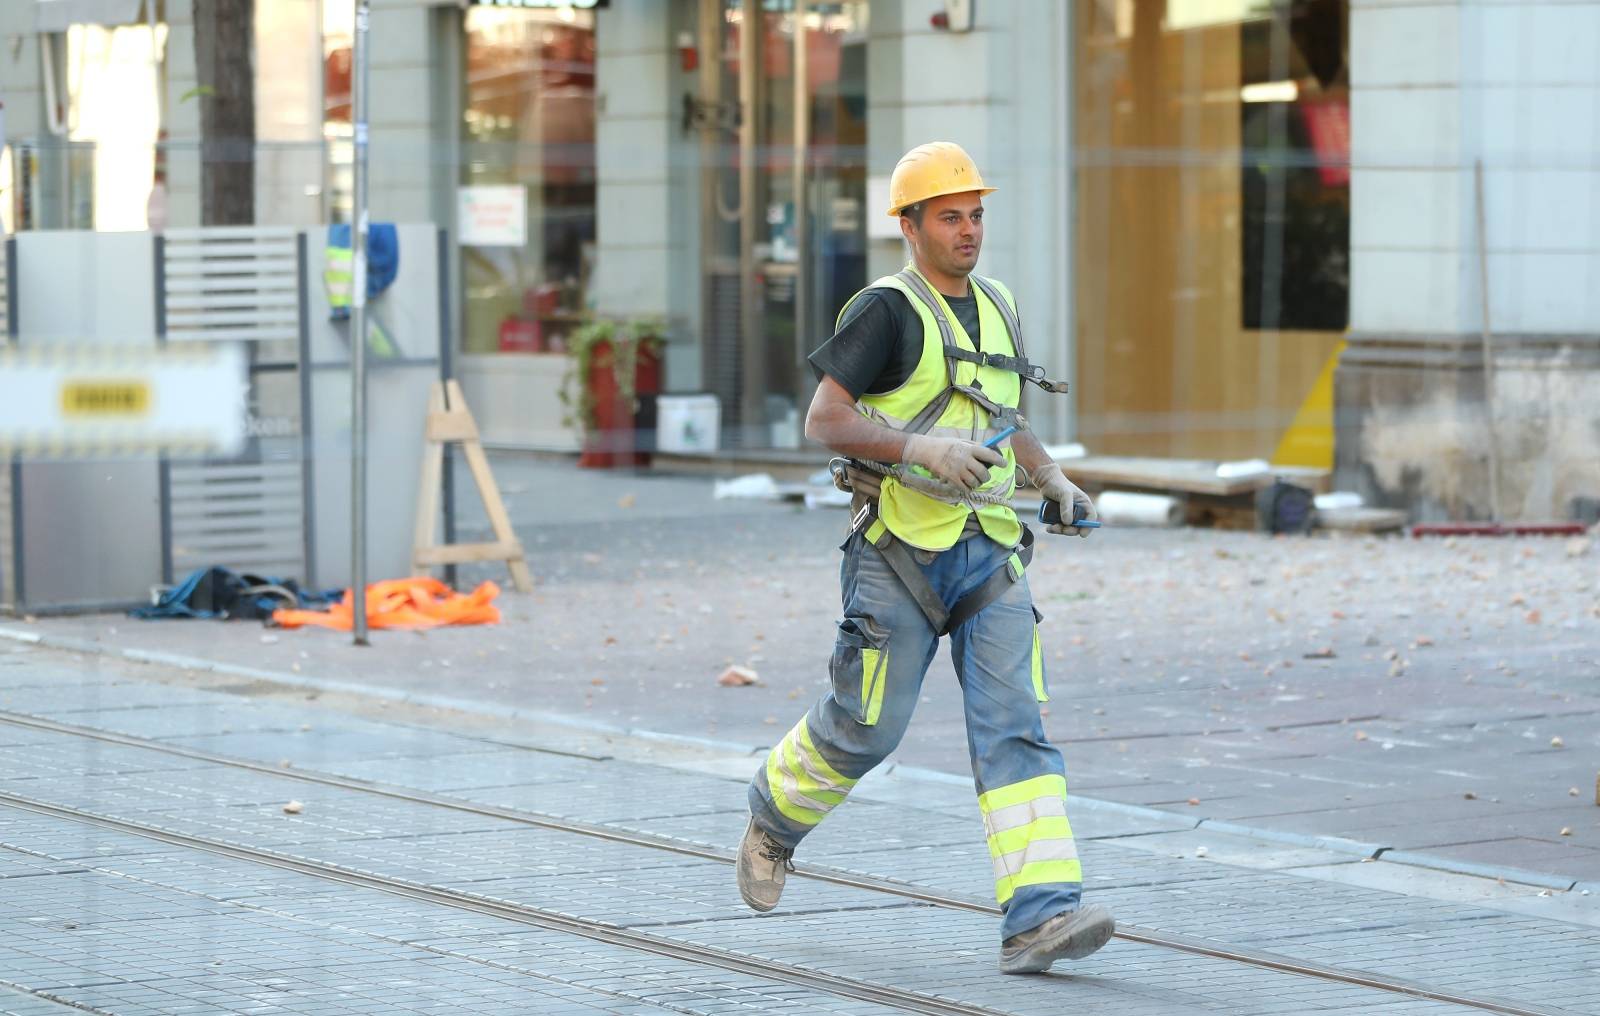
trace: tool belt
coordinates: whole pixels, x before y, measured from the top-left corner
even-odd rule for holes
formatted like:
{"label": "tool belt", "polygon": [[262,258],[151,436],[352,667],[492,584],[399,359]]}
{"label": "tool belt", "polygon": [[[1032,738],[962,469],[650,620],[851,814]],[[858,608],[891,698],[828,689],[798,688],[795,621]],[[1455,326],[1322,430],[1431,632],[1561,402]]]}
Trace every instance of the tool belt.
{"label": "tool belt", "polygon": [[[1021,579],[1032,558],[1034,538],[1031,530],[1024,523],[1020,542],[1012,556],[980,586],[948,608],[928,579],[911,548],[894,536],[878,517],[876,498],[853,489],[851,534],[862,532],[865,540],[876,548],[921,610],[938,637],[949,634],[1007,592],[1010,586]],[[835,473],[837,484],[841,476],[871,475],[847,465]]]}

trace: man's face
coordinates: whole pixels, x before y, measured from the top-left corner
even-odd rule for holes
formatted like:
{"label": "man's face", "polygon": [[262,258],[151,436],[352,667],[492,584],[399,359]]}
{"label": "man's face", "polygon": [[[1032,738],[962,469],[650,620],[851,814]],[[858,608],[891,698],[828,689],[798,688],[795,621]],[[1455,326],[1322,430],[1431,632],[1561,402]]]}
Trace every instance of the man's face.
{"label": "man's face", "polygon": [[982,246],[984,210],[980,196],[975,192],[940,196],[926,201],[920,229],[908,216],[901,219],[903,233],[923,260],[936,270],[953,277],[965,277],[974,270]]}

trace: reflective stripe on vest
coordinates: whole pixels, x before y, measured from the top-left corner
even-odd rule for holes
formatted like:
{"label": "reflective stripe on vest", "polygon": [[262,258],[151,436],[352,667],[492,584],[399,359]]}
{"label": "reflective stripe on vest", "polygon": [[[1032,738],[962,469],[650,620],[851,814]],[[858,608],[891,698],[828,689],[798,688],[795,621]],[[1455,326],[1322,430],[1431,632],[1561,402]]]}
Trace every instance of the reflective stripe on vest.
{"label": "reflective stripe on vest", "polygon": [[[958,348],[976,352],[977,346],[941,296],[912,268],[907,268],[923,285],[914,287],[898,276],[884,277],[867,288],[891,288],[903,294],[923,323],[923,351],[914,372],[899,388],[885,394],[864,394],[857,406],[868,417],[903,431],[954,384],[977,387],[1000,408],[1016,409],[1022,384],[1017,374],[997,368],[947,358],[937,313],[942,314]],[[941,551],[953,546],[960,536],[971,508],[945,503],[908,488],[889,476],[882,480],[879,515],[897,539],[924,550]],[[1001,429],[987,411],[960,392],[953,395],[933,425],[919,432],[983,441]],[[1016,355],[1004,311],[987,295],[994,290],[1007,304],[1006,310],[1014,315],[1014,301],[1004,286],[986,279],[987,285],[970,287],[977,301],[984,352]],[[1004,546],[1015,546],[1021,536],[1021,525],[1013,511],[1004,505],[985,505],[976,512],[986,535]],[[1015,457],[1008,444],[1001,448],[1007,465],[994,468],[982,491],[1008,496],[1015,490]],[[937,304],[932,307],[917,290],[922,288]],[[919,475],[932,475],[915,467]]]}
{"label": "reflective stripe on vest", "polygon": [[325,258],[324,283],[328,302],[331,309],[349,308],[352,304],[353,286],[353,253],[350,248],[329,246],[325,250]]}

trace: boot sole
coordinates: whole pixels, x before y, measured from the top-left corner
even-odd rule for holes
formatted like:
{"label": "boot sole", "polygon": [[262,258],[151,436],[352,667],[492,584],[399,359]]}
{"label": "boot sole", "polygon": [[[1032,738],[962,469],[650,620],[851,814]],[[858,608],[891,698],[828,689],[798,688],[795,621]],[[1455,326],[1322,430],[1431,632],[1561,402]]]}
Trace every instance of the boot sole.
{"label": "boot sole", "polygon": [[775,909],[777,905],[777,901],[766,904],[752,897],[741,884],[740,889],[740,894],[743,901],[750,909],[760,913],[768,913]]}
{"label": "boot sole", "polygon": [[1112,938],[1115,930],[1115,922],[1109,913],[1099,908],[1094,908],[1088,919],[1078,924],[1070,924],[1057,936],[1036,942],[1013,957],[1001,956],[1000,969],[1003,974],[1028,974],[1046,972],[1057,959],[1082,959],[1099,950]]}

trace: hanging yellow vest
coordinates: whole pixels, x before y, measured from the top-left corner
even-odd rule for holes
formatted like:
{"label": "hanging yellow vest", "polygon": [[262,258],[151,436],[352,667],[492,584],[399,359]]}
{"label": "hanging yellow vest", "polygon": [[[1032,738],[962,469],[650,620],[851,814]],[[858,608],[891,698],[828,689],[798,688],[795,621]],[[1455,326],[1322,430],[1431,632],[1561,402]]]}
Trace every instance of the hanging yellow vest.
{"label": "hanging yellow vest", "polygon": [[[865,416],[900,431],[947,390],[951,381],[941,331],[933,309],[917,291],[898,276],[887,276],[866,288],[891,288],[904,294],[924,324],[922,355],[912,375],[898,389],[882,394],[864,394],[856,403]],[[931,551],[943,551],[956,544],[972,511],[967,505],[947,503],[905,486],[892,476],[883,478],[878,516],[896,538],[914,547]],[[979,404],[957,391],[927,434],[984,442],[1003,427]],[[1019,402],[1021,380],[1017,373],[964,361],[953,361],[956,384],[976,386],[997,405],[1014,410]],[[1017,356],[1004,316],[976,284],[970,288],[977,301],[981,336],[987,345],[983,352]],[[983,533],[1006,548],[1017,545],[1023,529],[1013,510],[1005,505],[983,505],[976,511]],[[993,467],[989,480],[978,490],[1010,498],[1015,488],[1016,462],[1009,443],[1001,449],[1006,465]],[[959,347],[975,353],[978,348],[937,290],[923,280],[927,292],[937,301]],[[1007,302],[1014,317],[1016,303],[1004,285],[985,279]],[[930,479],[932,474],[919,467],[906,467]]]}

